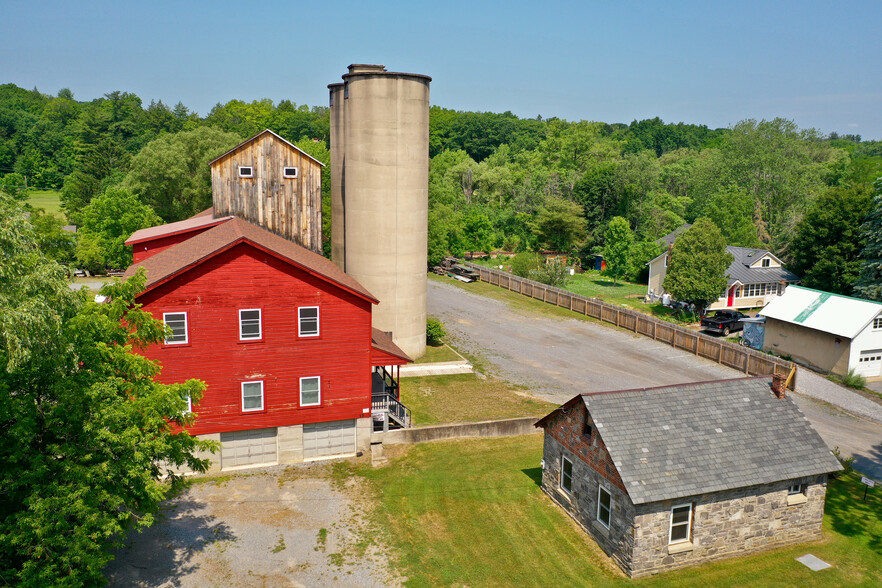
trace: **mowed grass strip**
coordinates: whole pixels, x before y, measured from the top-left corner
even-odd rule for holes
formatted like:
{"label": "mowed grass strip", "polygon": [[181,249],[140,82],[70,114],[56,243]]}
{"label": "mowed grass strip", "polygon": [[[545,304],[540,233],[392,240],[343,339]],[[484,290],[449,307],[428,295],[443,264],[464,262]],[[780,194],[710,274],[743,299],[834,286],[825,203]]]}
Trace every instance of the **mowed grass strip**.
{"label": "mowed grass strip", "polygon": [[475,374],[457,374],[451,375],[400,378],[401,402],[411,410],[414,426],[454,422],[467,422],[529,416],[544,416],[558,405],[534,399],[517,388],[493,377],[480,377]]}
{"label": "mowed grass strip", "polygon": [[52,190],[34,190],[29,193],[28,203],[35,208],[42,208],[47,212],[57,213],[63,217],[61,213],[61,192]]}
{"label": "mowed grass strip", "polygon": [[[635,581],[626,578],[574,522],[541,492],[539,461],[542,455],[542,434],[517,437],[450,441],[386,448],[391,461],[386,467],[352,466],[368,481],[382,535],[398,556],[396,563],[410,586],[636,586],[882,586],[882,500],[870,490],[870,499],[865,504],[859,475],[829,482],[823,540],[667,573]],[[810,552],[835,567],[814,573],[794,559]]]}
{"label": "mowed grass strip", "polygon": [[464,360],[456,352],[447,345],[445,344],[440,346],[427,346],[425,355],[414,362],[416,364],[458,361]]}

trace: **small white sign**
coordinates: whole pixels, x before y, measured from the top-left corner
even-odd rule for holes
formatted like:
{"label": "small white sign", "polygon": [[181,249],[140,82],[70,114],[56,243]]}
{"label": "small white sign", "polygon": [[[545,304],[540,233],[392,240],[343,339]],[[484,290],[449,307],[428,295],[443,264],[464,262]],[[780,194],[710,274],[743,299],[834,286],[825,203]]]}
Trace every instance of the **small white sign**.
{"label": "small white sign", "polygon": [[869,487],[874,487],[875,485],[875,481],[866,477],[862,476],[861,481],[861,482]]}

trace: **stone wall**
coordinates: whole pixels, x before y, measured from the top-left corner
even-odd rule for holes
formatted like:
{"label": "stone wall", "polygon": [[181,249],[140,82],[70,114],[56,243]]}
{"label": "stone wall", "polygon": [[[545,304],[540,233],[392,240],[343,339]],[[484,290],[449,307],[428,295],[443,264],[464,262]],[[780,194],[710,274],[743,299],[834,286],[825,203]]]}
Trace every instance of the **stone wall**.
{"label": "stone wall", "polygon": [[[638,577],[725,558],[739,556],[785,545],[820,539],[826,487],[826,474],[809,478],[798,479],[636,506],[631,576]],[[690,543],[668,545],[672,506],[692,503],[693,519]],[[806,484],[805,495],[788,496],[788,486],[799,483]]]}

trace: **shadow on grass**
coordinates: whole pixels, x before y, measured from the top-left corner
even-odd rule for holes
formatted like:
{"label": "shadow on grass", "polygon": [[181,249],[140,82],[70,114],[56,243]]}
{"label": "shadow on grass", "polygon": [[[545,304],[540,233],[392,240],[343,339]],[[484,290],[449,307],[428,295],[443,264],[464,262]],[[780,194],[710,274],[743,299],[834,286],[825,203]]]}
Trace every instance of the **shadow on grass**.
{"label": "shadow on grass", "polygon": [[598,279],[594,280],[589,280],[594,284],[600,287],[607,288],[621,288],[629,285],[623,282],[619,283],[615,283],[603,280]]}
{"label": "shadow on grass", "polygon": [[850,537],[866,536],[867,546],[876,551],[882,550],[882,500],[878,493],[878,488],[873,488],[868,491],[866,503],[863,499],[865,487],[860,481],[860,474],[855,472],[846,476],[842,476],[838,479],[829,481],[825,509],[825,513],[830,519],[833,530],[842,535]]}
{"label": "shadow on grass", "polygon": [[521,471],[528,477],[532,479],[536,485],[541,487],[542,479],[542,467],[536,467],[534,468],[522,469]]}

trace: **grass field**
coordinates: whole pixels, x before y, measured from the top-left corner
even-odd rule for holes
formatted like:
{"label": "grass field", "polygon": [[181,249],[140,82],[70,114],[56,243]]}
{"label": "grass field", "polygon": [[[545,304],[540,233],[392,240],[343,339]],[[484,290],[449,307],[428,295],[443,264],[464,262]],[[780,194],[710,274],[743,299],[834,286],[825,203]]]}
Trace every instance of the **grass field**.
{"label": "grass field", "polygon": [[[823,541],[663,574],[634,582],[626,578],[579,527],[540,491],[542,435],[516,437],[478,440],[459,440],[386,448],[390,463],[383,468],[342,464],[369,481],[375,520],[383,537],[394,550],[397,565],[411,586],[630,586],[637,584],[648,586],[882,586],[882,501],[878,492],[866,503],[861,502],[863,488],[856,476],[829,482]],[[811,552],[834,567],[814,573],[794,559]]]}
{"label": "grass field", "polygon": [[416,364],[432,363],[441,362],[459,361],[463,359],[447,345],[445,344],[440,346],[427,346],[425,355],[414,362]]}
{"label": "grass field", "polygon": [[452,422],[475,421],[509,418],[524,416],[543,416],[559,405],[533,399],[516,388],[492,377],[473,374],[457,374],[438,376],[409,377],[400,379],[401,402],[411,410],[415,426]]}
{"label": "grass field", "polygon": [[35,208],[42,208],[48,212],[52,212],[62,215],[61,210],[61,204],[60,200],[61,194],[59,191],[49,190],[35,190],[30,193],[28,203]]}

